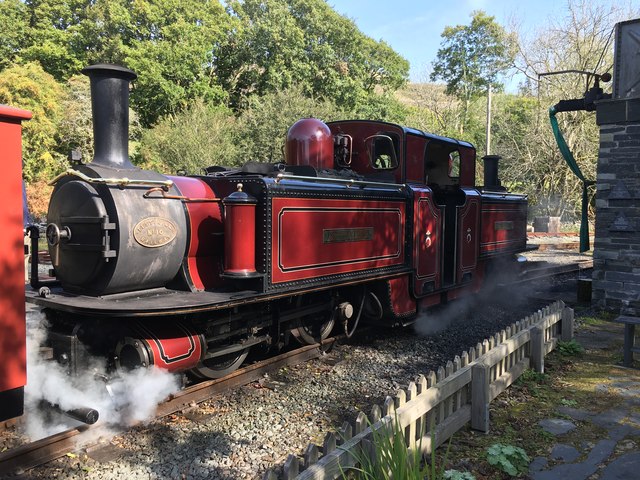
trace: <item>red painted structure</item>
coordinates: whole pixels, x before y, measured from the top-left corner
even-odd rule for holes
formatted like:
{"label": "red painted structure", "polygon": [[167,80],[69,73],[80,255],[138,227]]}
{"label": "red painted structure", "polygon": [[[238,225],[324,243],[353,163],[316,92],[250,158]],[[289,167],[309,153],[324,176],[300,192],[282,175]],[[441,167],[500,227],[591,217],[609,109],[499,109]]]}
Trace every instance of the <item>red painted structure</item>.
{"label": "red painted structure", "polygon": [[22,161],[21,122],[31,118],[31,112],[0,105],[0,161],[3,171],[0,177],[0,188],[3,196],[0,205],[0,223],[3,227],[0,239],[0,420],[5,420],[22,414],[24,390],[26,383],[26,336],[24,290],[24,233],[22,195]]}
{"label": "red painted structure", "polygon": [[351,273],[378,268],[404,264],[404,238],[406,207],[405,202],[328,199],[305,199],[275,198],[272,202],[272,255],[271,278],[273,283],[287,282],[338,274]]}
{"label": "red painted structure", "polygon": [[219,253],[224,248],[223,237],[223,215],[221,203],[208,184],[197,178],[172,176],[167,178],[172,180],[184,198],[190,200],[184,202],[188,223],[188,246],[181,270],[184,280],[192,291],[199,291],[214,288],[222,283],[220,278],[223,268]]}
{"label": "red painted structure", "polygon": [[[148,367],[153,366],[172,372],[187,370],[194,367],[200,362],[205,349],[203,336],[195,333],[190,326],[178,322],[172,323],[151,324],[139,321],[129,326],[132,335],[123,339],[117,347],[117,361],[119,367],[132,368],[139,366]],[[139,365],[139,358],[144,358],[143,362]]]}
{"label": "red painted structure", "polygon": [[[155,365],[172,371],[189,370],[197,377],[212,378],[229,373],[243,362],[253,344],[279,348],[295,337],[303,343],[319,343],[339,324],[349,334],[362,316],[363,324],[408,325],[427,308],[478,291],[495,258],[511,256],[526,249],[526,196],[507,193],[490,174],[485,187],[476,186],[476,149],[468,143],[384,122],[353,120],[325,124],[318,119],[303,119],[289,129],[285,146],[285,162],[272,164],[250,162],[241,167],[209,167],[204,175],[166,177],[157,173],[111,164],[100,159],[76,168],[91,174],[93,180],[74,174],[58,179],[51,201],[49,232],[65,232],[50,245],[64,253],[70,264],[80,252],[91,252],[96,268],[83,273],[83,262],[55,267],[64,288],[52,288],[49,296],[28,291],[29,300],[53,311],[50,337],[54,338],[58,357],[83,342],[88,352],[101,352],[112,364],[132,367]],[[99,70],[118,85],[121,103],[128,93],[129,71],[102,65]],[[74,217],[79,198],[85,203],[106,199],[99,215]],[[114,120],[113,101],[107,101],[104,114],[93,117],[108,119],[97,136],[118,137],[118,133],[107,128]],[[69,286],[64,290],[66,274],[95,274],[96,290],[66,279]],[[128,285],[129,277],[136,278],[135,288],[105,290],[103,284]],[[92,236],[83,237],[81,225],[92,225]],[[82,193],[90,188],[70,190],[67,186],[90,186],[95,195]],[[126,157],[125,133],[118,144]]]}
{"label": "red painted structure", "polygon": [[254,197],[242,191],[242,183],[237,183],[238,190],[223,199],[225,211],[225,266],[224,275],[228,277],[244,277],[253,276],[257,273],[255,268],[256,222],[255,214],[257,201]]}
{"label": "red painted structure", "polygon": [[314,118],[306,118],[298,121],[288,130],[285,152],[285,159],[288,164],[300,166],[307,165],[319,170],[333,168],[334,141],[330,131],[326,124],[319,120]]}

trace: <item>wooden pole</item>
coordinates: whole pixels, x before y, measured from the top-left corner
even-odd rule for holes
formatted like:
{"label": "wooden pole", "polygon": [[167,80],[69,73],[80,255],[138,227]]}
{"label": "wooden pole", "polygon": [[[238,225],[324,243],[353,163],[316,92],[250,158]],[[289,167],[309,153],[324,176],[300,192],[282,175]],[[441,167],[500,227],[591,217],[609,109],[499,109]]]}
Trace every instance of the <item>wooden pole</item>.
{"label": "wooden pole", "polygon": [[492,97],[492,89],[490,84],[488,90],[487,102],[486,125],[486,155],[490,155],[491,145],[491,119]]}

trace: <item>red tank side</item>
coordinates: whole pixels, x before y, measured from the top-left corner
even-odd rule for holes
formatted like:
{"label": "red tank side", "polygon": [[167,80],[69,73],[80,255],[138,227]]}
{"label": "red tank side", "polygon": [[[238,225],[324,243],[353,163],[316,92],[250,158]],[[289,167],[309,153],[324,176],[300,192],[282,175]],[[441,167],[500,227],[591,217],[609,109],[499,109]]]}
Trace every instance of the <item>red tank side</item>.
{"label": "red tank side", "polygon": [[314,118],[306,118],[300,120],[291,126],[287,134],[285,153],[285,160],[288,165],[310,165],[318,170],[334,168],[334,148],[333,137],[329,128],[326,124],[319,120]]}
{"label": "red tank side", "polygon": [[24,230],[22,214],[22,164],[21,121],[31,119],[31,112],[0,105],[0,162],[3,172],[0,176],[0,189],[4,198],[0,205],[0,223],[3,227],[0,239],[0,421],[23,414],[24,387],[26,383],[26,332],[25,309],[24,244]]}
{"label": "red tank side", "polygon": [[186,199],[183,203],[185,207],[189,227],[186,253],[182,267],[182,275],[193,290],[205,290],[221,285],[223,241],[224,226],[222,220],[222,206],[210,186],[199,178],[177,176],[169,177],[175,184]]}

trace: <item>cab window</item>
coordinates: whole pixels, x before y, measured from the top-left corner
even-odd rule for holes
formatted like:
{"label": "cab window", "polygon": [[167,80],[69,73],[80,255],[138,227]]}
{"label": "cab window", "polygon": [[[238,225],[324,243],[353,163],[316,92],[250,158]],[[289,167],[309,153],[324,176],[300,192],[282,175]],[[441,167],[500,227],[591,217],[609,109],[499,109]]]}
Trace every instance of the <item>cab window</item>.
{"label": "cab window", "polygon": [[458,185],[461,165],[461,156],[459,151],[448,144],[432,141],[427,144],[425,151],[425,183],[429,185],[442,187]]}
{"label": "cab window", "polygon": [[392,137],[386,134],[377,134],[368,138],[366,142],[369,143],[369,150],[371,165],[375,170],[392,170],[398,167],[397,153],[397,149],[394,141]]}

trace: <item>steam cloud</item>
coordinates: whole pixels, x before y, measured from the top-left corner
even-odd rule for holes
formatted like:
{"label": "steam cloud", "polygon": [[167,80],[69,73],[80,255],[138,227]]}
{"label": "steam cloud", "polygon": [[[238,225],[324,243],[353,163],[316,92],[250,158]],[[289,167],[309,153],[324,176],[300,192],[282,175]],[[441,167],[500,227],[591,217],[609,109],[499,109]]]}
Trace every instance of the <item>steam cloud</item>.
{"label": "steam cloud", "polygon": [[454,300],[449,303],[430,308],[418,314],[414,327],[417,334],[424,336],[434,335],[444,330],[454,323],[463,323],[473,316],[473,311],[491,305],[507,305],[514,307],[526,301],[527,287],[520,285],[515,285],[511,283],[517,278],[518,270],[513,263],[505,260],[504,262],[497,263],[493,272],[486,276],[482,287],[478,294],[471,294]]}
{"label": "steam cloud", "polygon": [[64,410],[85,407],[93,408],[99,411],[101,423],[106,423],[113,426],[128,426],[152,418],[157,404],[171,394],[179,390],[179,382],[177,377],[163,370],[157,369],[138,369],[121,375],[107,384],[102,376],[105,372],[104,362],[97,359],[83,372],[76,377],[70,377],[63,367],[54,361],[44,360],[40,354],[40,348],[46,337],[46,332],[43,326],[43,316],[40,312],[27,311],[27,367],[28,379],[25,391],[25,407],[28,412],[26,426],[26,432],[32,441],[80,425],[76,421],[65,416],[47,414],[39,407],[44,400]]}

